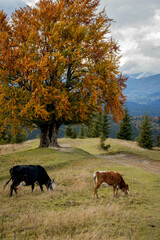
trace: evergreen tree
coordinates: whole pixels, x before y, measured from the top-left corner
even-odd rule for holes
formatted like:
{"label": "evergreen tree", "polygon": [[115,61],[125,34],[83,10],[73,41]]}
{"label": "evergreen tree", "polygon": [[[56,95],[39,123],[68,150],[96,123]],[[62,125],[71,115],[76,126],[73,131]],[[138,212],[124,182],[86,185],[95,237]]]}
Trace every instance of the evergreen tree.
{"label": "evergreen tree", "polygon": [[89,124],[86,128],[86,137],[91,138],[93,137],[93,127],[91,123],[90,126]]}
{"label": "evergreen tree", "polygon": [[27,140],[28,136],[27,130],[21,127],[18,129],[16,133],[11,132],[11,129],[9,125],[7,129],[6,127],[2,133],[1,132],[0,139],[0,144],[15,143],[21,143]]}
{"label": "evergreen tree", "polygon": [[152,149],[153,145],[152,132],[151,122],[150,124],[149,116],[147,115],[145,115],[142,123],[140,127],[140,131],[139,135],[137,139],[139,146],[144,147],[142,148]]}
{"label": "evergreen tree", "polygon": [[157,133],[156,140],[156,146],[159,147],[160,147],[160,137],[159,133]]}
{"label": "evergreen tree", "polygon": [[77,137],[76,128],[74,126],[72,130],[71,138],[75,139]]}
{"label": "evergreen tree", "polygon": [[11,143],[21,143],[27,140],[27,136],[24,134],[20,132],[17,134],[12,136],[11,141]]}
{"label": "evergreen tree", "polygon": [[129,116],[128,110],[126,107],[124,110],[125,114],[121,122],[119,127],[119,131],[117,133],[117,138],[120,139],[131,140],[132,138],[132,128],[130,114]]}
{"label": "evergreen tree", "polygon": [[102,114],[98,114],[95,119],[93,123],[92,135],[96,138],[101,136],[103,132],[104,137],[107,138],[108,138],[110,130],[110,126],[109,119],[108,115],[107,115],[103,113],[104,114],[100,113]]}
{"label": "evergreen tree", "polygon": [[79,132],[79,138],[85,138],[85,134],[84,125],[82,125]]}
{"label": "evergreen tree", "polygon": [[100,146],[103,148],[104,145],[105,147],[104,143],[106,139],[103,133],[103,131],[100,136]]}
{"label": "evergreen tree", "polygon": [[109,149],[111,145],[109,144],[105,145],[106,136],[105,138],[103,131],[100,136],[100,145],[102,149],[107,150]]}
{"label": "evergreen tree", "polygon": [[99,121],[100,123],[100,144],[101,148],[106,149],[104,150],[108,150],[110,146],[109,144],[107,145],[105,145],[105,141],[107,137],[108,138],[110,130],[110,126],[109,119],[108,115],[104,114],[103,113],[100,117]]}
{"label": "evergreen tree", "polygon": [[109,116],[105,114],[104,113],[101,117],[101,125],[100,134],[103,134],[105,138],[108,138],[109,137],[110,127]]}
{"label": "evergreen tree", "polygon": [[93,138],[96,138],[100,137],[101,127],[101,114],[97,114],[93,122],[92,127],[92,134]]}
{"label": "evergreen tree", "polygon": [[67,137],[71,137],[72,135],[72,129],[71,125],[67,125],[65,131],[65,136]]}

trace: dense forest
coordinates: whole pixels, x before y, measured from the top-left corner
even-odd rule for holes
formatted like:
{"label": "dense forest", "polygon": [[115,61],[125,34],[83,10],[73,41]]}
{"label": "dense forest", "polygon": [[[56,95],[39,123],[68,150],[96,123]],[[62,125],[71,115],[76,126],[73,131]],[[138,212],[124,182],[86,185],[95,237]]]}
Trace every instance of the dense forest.
{"label": "dense forest", "polygon": [[[22,130],[22,132],[15,136],[10,133],[9,131],[5,131],[1,136],[0,140],[0,144],[11,143],[17,142],[21,142],[25,140],[29,140],[37,138],[41,137],[40,136],[40,131],[39,129],[35,129],[31,131],[26,128],[25,130]],[[145,117],[143,116],[139,116],[137,117],[131,117],[132,133],[132,140],[134,140],[138,137],[143,118]],[[160,117],[151,117],[149,118],[152,126],[153,138],[153,139],[155,143],[158,135],[159,137],[160,133]],[[108,120],[109,124],[109,135],[107,135],[111,138],[116,138],[120,123],[115,123],[113,119],[110,116]],[[66,127],[68,126],[62,125],[60,128],[58,135],[58,138],[62,138],[66,136],[65,135]],[[80,125],[74,125],[69,127],[76,129],[76,137],[80,137],[79,136],[81,129],[82,126]],[[88,137],[87,134],[87,126],[83,125],[84,131],[84,137]]]}
{"label": "dense forest", "polygon": [[[133,140],[138,137],[140,128],[140,126],[144,117],[145,116],[139,116],[137,117],[131,117],[132,131],[133,134],[132,138]],[[153,137],[154,141],[156,141],[157,135],[160,134],[160,117],[150,117],[150,119],[152,127],[153,133]],[[110,125],[109,137],[112,138],[116,138],[117,133],[119,129],[119,123],[115,123],[111,117],[110,117],[109,121]],[[28,139],[33,139],[37,137],[39,137],[40,132],[38,131],[40,130],[35,130],[31,132],[28,131]],[[59,132],[58,137],[61,138],[65,137],[65,132],[66,126],[64,125],[62,125]],[[76,128],[77,136],[78,138],[81,127],[82,126],[73,126]],[[86,129],[86,127],[83,128]]]}
{"label": "dense forest", "polygon": [[[133,136],[133,141],[137,136],[138,138],[140,127],[140,126],[144,117],[145,116],[139,116],[137,117],[131,117],[132,130]],[[155,140],[157,136],[158,133],[160,133],[160,117],[150,117],[150,121],[152,126],[153,134],[153,139]],[[111,120],[110,137],[112,138],[116,138],[116,134],[117,134],[119,128],[119,124],[117,124],[112,120]]]}

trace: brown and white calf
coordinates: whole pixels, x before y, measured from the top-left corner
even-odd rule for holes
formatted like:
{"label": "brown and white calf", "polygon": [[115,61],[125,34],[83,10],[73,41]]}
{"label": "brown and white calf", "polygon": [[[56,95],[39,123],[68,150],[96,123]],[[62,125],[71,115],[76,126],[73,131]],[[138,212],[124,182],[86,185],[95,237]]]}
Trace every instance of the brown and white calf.
{"label": "brown and white calf", "polygon": [[98,171],[94,173],[94,178],[95,184],[93,198],[94,199],[96,194],[97,199],[98,197],[97,191],[99,187],[103,184],[105,184],[105,186],[113,186],[113,196],[116,196],[118,193],[118,189],[121,189],[125,194],[129,194],[129,188],[128,184],[126,184],[123,178],[120,173],[111,171]]}

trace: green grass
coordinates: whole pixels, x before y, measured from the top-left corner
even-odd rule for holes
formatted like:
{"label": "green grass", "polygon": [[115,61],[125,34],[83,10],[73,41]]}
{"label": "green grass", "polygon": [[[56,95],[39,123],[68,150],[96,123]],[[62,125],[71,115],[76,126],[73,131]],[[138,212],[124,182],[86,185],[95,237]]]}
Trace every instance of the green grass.
{"label": "green grass", "polygon": [[149,150],[142,148],[137,145],[137,142],[131,141],[122,140],[116,139],[110,139],[110,138],[106,140],[105,144],[110,144],[111,146],[108,151],[106,151],[100,148],[99,143],[100,140],[96,138],[87,138],[85,139],[75,139],[77,140],[69,139],[60,139],[59,142],[62,143],[67,141],[67,142],[71,144],[72,147],[76,147],[95,155],[102,154],[116,154],[124,152],[124,153],[128,153],[138,155],[144,157],[146,157],[151,160],[156,161],[160,161],[160,151],[156,150]]}
{"label": "green grass", "polygon": [[[113,162],[107,159],[95,157],[91,153],[94,149],[89,142],[82,141],[77,144],[76,140],[74,145],[75,149],[71,152],[62,152],[51,149],[35,149],[25,150],[21,149],[21,151],[0,156],[0,200],[1,204],[0,217],[0,239],[35,240],[61,240],[65,239],[86,240],[90,239],[95,240],[103,239],[108,240],[158,240],[160,235],[160,218],[159,214],[160,200],[160,176],[144,171],[139,168],[124,166]],[[55,179],[56,184],[56,188],[54,192],[46,192],[42,193],[37,185],[31,194],[31,187],[23,187],[18,191],[18,195],[9,199],[9,185],[3,192],[3,185],[9,178],[9,168],[17,164],[40,164],[45,167],[50,177]],[[112,198],[112,188],[107,189],[102,187],[98,191],[100,199],[92,201],[93,191],[93,174],[96,169],[118,171],[123,174],[124,180],[129,184],[130,190],[130,195],[126,196],[120,191],[118,197]],[[77,148],[79,144],[85,147],[85,150]],[[94,145],[98,149],[98,144]],[[65,140],[60,140],[61,143]],[[95,150],[99,154],[98,150]]]}

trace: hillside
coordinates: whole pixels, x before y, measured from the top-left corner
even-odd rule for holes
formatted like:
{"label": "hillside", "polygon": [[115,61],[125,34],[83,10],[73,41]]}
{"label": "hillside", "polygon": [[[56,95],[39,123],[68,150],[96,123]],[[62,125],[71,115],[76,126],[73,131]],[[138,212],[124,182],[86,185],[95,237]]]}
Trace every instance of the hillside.
{"label": "hillside", "polygon": [[[89,240],[87,239],[98,240],[103,239],[112,240],[116,239],[121,240],[157,240],[160,234],[159,214],[158,216],[160,198],[159,189],[160,180],[159,173],[160,169],[159,162],[150,162],[147,157],[148,151],[144,150],[144,156],[140,157],[130,154],[102,155],[98,149],[98,139],[87,139],[71,142],[70,139],[64,139],[59,143],[64,146],[61,150],[53,149],[34,149],[35,141],[29,143],[31,148],[27,145],[28,150],[26,150],[26,144],[21,146],[17,152],[12,152],[0,155],[0,167],[1,171],[0,184],[0,200],[1,204],[0,215],[0,235],[1,239],[12,240],[12,239],[25,240],[23,239],[38,240],[65,240]],[[18,195],[9,199],[9,185],[3,192],[3,185],[9,178],[9,168],[17,164],[40,164],[46,169],[50,177],[55,179],[56,184],[56,188],[54,192],[47,192],[46,188],[42,194],[38,186],[35,186],[33,194],[30,187],[21,187],[18,191]],[[117,171],[121,173],[125,181],[130,186],[130,194],[126,196],[119,190],[118,196],[113,198],[112,193],[112,188],[105,188],[101,187],[98,191],[100,199],[92,200],[94,183],[93,174],[96,170]],[[122,144],[119,142],[112,142],[112,150],[116,151],[115,144],[117,143],[119,149],[123,146],[127,149],[138,150],[136,146],[126,141]],[[97,150],[97,156],[88,152]],[[69,145],[72,145],[72,151],[68,151]],[[16,151],[16,146],[13,150]]]}
{"label": "hillside", "polygon": [[153,101],[147,104],[141,104],[133,102],[128,101],[127,105],[129,110],[129,112],[131,115],[132,116],[141,116],[146,114],[147,113],[151,116],[153,117],[158,116],[160,116],[160,99]]}
{"label": "hillside", "polygon": [[154,75],[146,77],[141,78],[137,78],[134,76],[130,76],[127,82],[127,87],[124,91],[124,93],[127,97],[128,107],[131,115],[136,116],[144,115],[147,111],[148,112],[150,116],[159,116],[160,114],[160,87],[160,74],[156,74],[158,75]]}

